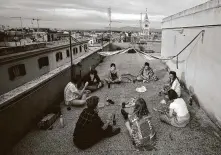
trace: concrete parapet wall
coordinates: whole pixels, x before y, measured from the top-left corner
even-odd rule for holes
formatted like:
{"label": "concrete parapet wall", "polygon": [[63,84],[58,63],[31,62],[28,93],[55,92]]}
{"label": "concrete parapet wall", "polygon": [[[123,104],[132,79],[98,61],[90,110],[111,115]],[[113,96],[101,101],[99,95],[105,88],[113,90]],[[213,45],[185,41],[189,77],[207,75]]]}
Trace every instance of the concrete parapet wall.
{"label": "concrete parapet wall", "polygon": [[[0,108],[0,150],[0,154],[4,154],[26,134],[29,130],[35,126],[38,121],[42,118],[49,107],[53,105],[58,105],[62,102],[63,98],[63,91],[66,85],[70,80],[70,67],[68,67],[63,70],[61,70],[58,74],[51,78],[49,78],[33,89],[24,93],[24,94],[17,98],[11,100],[7,104]],[[75,77],[78,73],[81,69],[82,76],[88,73],[90,65],[98,65],[103,58],[97,52],[93,52],[95,53],[90,54],[86,57],[80,60],[79,61],[81,65],[76,65],[73,67],[75,72]],[[109,46],[105,47],[106,51]]]}
{"label": "concrete parapet wall", "polygon": [[[180,16],[176,15],[164,19],[163,23],[161,55],[166,57],[175,55],[181,51],[200,31],[205,30],[205,34],[201,33],[192,44],[186,48],[183,52],[178,58],[178,69],[177,66],[177,59],[172,60],[166,62],[170,69],[176,71],[179,77],[186,85],[189,90],[195,95],[199,102],[201,107],[205,110],[210,117],[217,125],[221,127],[221,97],[220,92],[221,81],[220,83],[221,75],[221,54],[220,52],[221,46],[220,42],[221,38],[221,25],[219,25],[221,22],[221,16],[220,1],[214,0],[194,8],[198,10],[198,11],[189,10],[189,13],[186,12],[180,13]],[[205,26],[204,24],[211,25],[215,26]],[[178,26],[182,29],[177,29]],[[198,8],[202,8],[201,10]]]}
{"label": "concrete parapet wall", "polygon": [[221,0],[212,0],[197,6],[190,9],[185,10],[176,14],[163,19],[162,24],[162,29],[169,28],[189,27],[194,26],[194,27],[199,26],[210,25],[214,25],[221,24],[221,18],[219,17],[221,10]]}

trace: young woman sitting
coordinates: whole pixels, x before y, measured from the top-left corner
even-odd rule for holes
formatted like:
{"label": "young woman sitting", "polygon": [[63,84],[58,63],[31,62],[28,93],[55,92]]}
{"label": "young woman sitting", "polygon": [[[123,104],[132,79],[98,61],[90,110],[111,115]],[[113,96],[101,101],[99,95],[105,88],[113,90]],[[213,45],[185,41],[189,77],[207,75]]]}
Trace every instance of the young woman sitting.
{"label": "young woman sitting", "polygon": [[83,78],[83,82],[85,83],[88,82],[88,87],[87,85],[86,89],[91,91],[93,92],[101,88],[102,86],[103,88],[103,83],[100,79],[98,75],[96,70],[92,70]]}
{"label": "young woman sitting", "polygon": [[181,95],[181,88],[180,83],[177,77],[176,72],[172,71],[169,72],[169,77],[168,84],[165,85],[163,89],[160,93],[164,93],[166,96],[168,92],[170,89],[173,89],[177,94],[179,98]]}
{"label": "young woman sitting", "polygon": [[176,92],[172,89],[168,91],[168,95],[169,99],[171,102],[169,106],[169,113],[167,113],[161,114],[160,119],[161,121],[176,127],[184,127],[189,123],[190,117],[189,110],[188,112],[187,106],[185,102],[182,98],[178,98],[178,96]]}
{"label": "young woman sitting", "polygon": [[149,112],[147,108],[145,100],[142,98],[138,98],[135,102],[134,112],[132,114],[128,114],[125,110],[125,105],[122,104],[122,107],[121,112],[126,122],[125,123],[127,129],[132,139],[133,143],[138,149],[147,148],[154,148],[154,141],[156,133],[152,125],[151,124],[150,119]]}
{"label": "young woman sitting", "polygon": [[156,75],[154,73],[152,68],[150,67],[148,62],[145,62],[144,66],[142,67],[136,80],[139,81],[143,81],[144,83],[146,82],[153,81],[151,80],[157,81],[158,79]]}
{"label": "young woman sitting", "polygon": [[109,115],[108,119],[105,124],[101,119],[98,114],[98,109],[97,104],[98,106],[99,99],[97,96],[94,96],[90,97],[86,100],[87,104],[87,106],[80,115],[78,120],[76,124],[73,136],[73,141],[76,146],[80,149],[86,149],[94,145],[104,138],[110,137],[116,135],[120,132],[120,128],[114,128],[113,125],[113,115]]}

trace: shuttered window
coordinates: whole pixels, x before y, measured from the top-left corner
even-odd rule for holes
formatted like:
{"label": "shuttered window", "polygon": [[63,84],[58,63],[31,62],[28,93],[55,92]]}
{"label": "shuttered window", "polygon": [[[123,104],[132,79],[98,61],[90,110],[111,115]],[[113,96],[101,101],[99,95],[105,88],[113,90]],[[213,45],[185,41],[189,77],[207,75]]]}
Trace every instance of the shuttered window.
{"label": "shuttered window", "polygon": [[78,49],[77,48],[73,48],[73,53],[74,55],[78,53]]}
{"label": "shuttered window", "polygon": [[70,57],[70,53],[68,49],[66,51],[66,56],[69,57]]}
{"label": "shuttered window", "polygon": [[85,43],[84,48],[84,49],[86,53],[88,48],[86,44]]}
{"label": "shuttered window", "polygon": [[57,62],[63,59],[62,54],[62,52],[58,52],[57,54],[56,52],[56,60]]}
{"label": "shuttered window", "polygon": [[39,58],[38,61],[39,67],[40,69],[45,66],[49,66],[49,61],[48,57],[41,57],[43,58]]}
{"label": "shuttered window", "polygon": [[23,64],[18,64],[20,65],[11,66],[13,67],[8,68],[9,78],[11,80],[13,80],[17,77],[26,75],[25,65]]}

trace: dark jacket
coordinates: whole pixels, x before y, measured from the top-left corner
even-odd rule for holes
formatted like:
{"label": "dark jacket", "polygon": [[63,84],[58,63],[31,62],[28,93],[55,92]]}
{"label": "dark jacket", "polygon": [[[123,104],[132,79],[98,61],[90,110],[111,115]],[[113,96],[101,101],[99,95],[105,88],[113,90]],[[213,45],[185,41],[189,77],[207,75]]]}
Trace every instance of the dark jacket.
{"label": "dark jacket", "polygon": [[100,140],[104,137],[103,132],[104,131],[102,128],[104,124],[99,116],[94,110],[87,108],[83,110],[83,111],[80,115],[78,121],[77,121],[73,136],[73,140],[76,146],[81,149],[86,149],[90,147]]}
{"label": "dark jacket", "polygon": [[84,84],[85,83],[88,82],[90,87],[90,85],[92,85],[96,84],[100,82],[101,82],[101,81],[97,73],[97,71],[95,71],[95,74],[93,79],[91,79],[90,74],[89,72],[83,79]]}

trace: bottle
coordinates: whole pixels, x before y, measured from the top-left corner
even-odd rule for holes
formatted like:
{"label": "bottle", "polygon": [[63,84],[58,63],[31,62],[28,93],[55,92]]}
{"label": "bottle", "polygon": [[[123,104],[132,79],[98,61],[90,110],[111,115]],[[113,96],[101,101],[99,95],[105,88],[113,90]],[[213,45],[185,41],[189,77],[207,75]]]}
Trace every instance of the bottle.
{"label": "bottle", "polygon": [[60,115],[60,125],[63,129],[64,127],[64,120],[62,115]]}
{"label": "bottle", "polygon": [[115,114],[113,116],[113,125],[116,125],[116,121]]}

